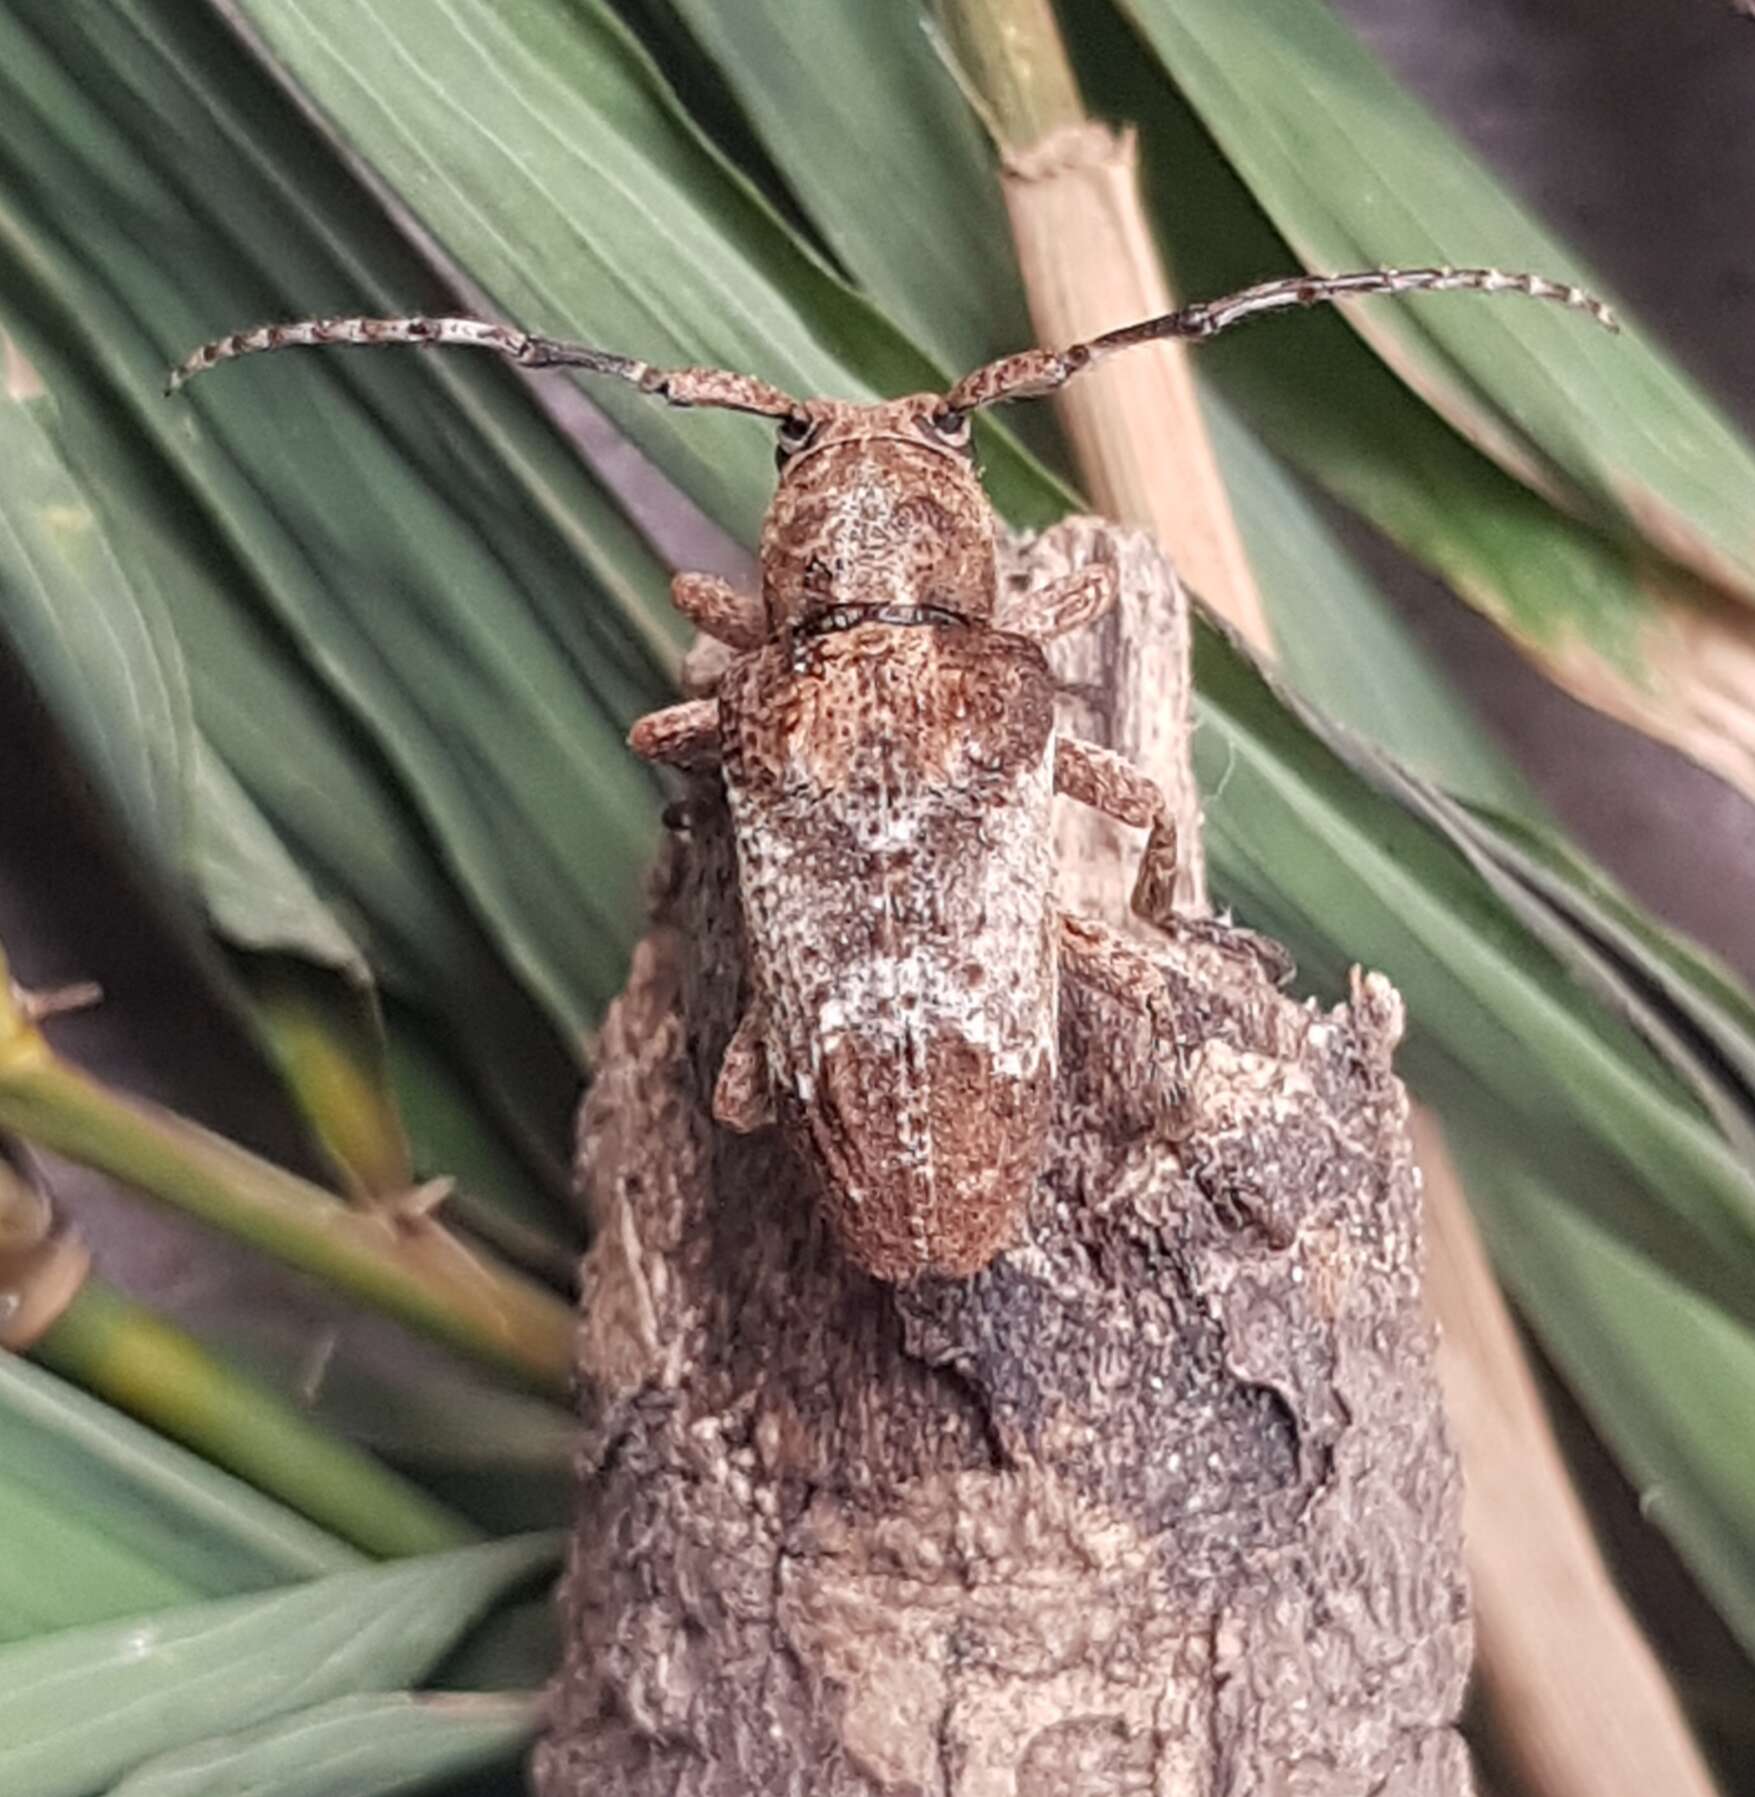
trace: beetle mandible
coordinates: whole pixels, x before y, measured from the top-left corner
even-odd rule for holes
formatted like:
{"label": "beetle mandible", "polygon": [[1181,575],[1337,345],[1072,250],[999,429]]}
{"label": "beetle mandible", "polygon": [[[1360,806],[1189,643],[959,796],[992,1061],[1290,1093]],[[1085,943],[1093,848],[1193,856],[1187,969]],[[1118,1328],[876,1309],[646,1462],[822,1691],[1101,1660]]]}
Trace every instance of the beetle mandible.
{"label": "beetle mandible", "polygon": [[1097,619],[1115,598],[1112,570],[1098,565],[1014,600],[1000,595],[997,525],[972,458],[971,414],[995,402],[1043,396],[1112,353],[1159,340],[1203,341],[1252,316],[1342,299],[1436,291],[1517,292],[1584,310],[1613,330],[1609,309],[1582,290],[1525,274],[1445,267],[1289,277],[1138,323],[1060,350],[1031,349],[978,368],[947,391],[865,405],[795,397],[753,376],[711,368],[660,369],[633,358],[463,317],[337,318],[264,326],[203,345],[171,375],[172,389],[221,361],[288,346],[482,347],[528,368],[569,367],[622,380],[674,405],[732,409],[775,420],[779,482],[762,530],[759,598],[708,575],[679,574],[672,598],[701,631],[735,651],[714,693],[647,715],[630,732],[633,750],[655,763],[721,772],[733,822],[747,950],[748,998],[715,1080],[713,1117],[740,1132],[776,1123],[816,1171],[836,1233],[852,1260],[880,1280],[973,1275],[1018,1238],[1048,1141],[1061,974],[1069,969],[1129,1002],[1149,1004],[1157,979],[1149,956],[1114,934],[1060,915],[1052,898],[1051,798],[1062,792],[1150,832],[1133,903],[1161,923],[1174,866],[1175,840],[1156,786],[1117,754],[1057,732],[1045,642]]}

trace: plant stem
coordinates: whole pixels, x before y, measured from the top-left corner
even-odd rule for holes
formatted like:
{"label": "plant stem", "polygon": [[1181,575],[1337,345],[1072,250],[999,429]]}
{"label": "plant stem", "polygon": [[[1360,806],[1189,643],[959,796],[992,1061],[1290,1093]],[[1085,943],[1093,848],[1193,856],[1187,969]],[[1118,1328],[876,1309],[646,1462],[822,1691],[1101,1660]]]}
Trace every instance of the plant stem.
{"label": "plant stem", "polygon": [[256,1486],[355,1546],[375,1555],[408,1556],[463,1546],[480,1538],[478,1531],[409,1481],[315,1424],[273,1389],[230,1368],[186,1333],[97,1280],[90,1280],[29,1351],[38,1362]]}
{"label": "plant stem", "polygon": [[961,72],[972,84],[1005,153],[1034,145],[1058,129],[1084,122],[1085,114],[1075,78],[1056,24],[1051,0],[938,0],[938,17]]}
{"label": "plant stem", "polygon": [[326,1191],[169,1112],[117,1095],[56,1056],[11,988],[0,962],[0,1127],[128,1183],[243,1239],[472,1357],[498,1366],[550,1395],[568,1391],[574,1318],[568,1306],[537,1284],[466,1250],[432,1219],[351,1209]]}

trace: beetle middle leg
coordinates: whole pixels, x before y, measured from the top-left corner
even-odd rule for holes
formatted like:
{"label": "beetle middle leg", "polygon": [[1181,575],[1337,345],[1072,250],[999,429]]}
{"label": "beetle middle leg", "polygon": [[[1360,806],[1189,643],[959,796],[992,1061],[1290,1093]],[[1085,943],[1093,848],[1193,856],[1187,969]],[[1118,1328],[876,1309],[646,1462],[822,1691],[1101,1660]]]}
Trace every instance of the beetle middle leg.
{"label": "beetle middle leg", "polygon": [[1283,984],[1294,972],[1290,957],[1278,943],[1226,921],[1179,912],[1174,903],[1178,865],[1177,829],[1157,785],[1116,752],[1076,738],[1061,737],[1056,743],[1055,790],[1078,800],[1123,823],[1149,829],[1130,903],[1134,913],[1173,939],[1205,941],[1225,951],[1252,957],[1275,984]]}
{"label": "beetle middle leg", "polygon": [[643,759],[691,771],[717,768],[722,757],[718,703],[714,698],[683,701],[637,719],[629,733],[629,746]]}

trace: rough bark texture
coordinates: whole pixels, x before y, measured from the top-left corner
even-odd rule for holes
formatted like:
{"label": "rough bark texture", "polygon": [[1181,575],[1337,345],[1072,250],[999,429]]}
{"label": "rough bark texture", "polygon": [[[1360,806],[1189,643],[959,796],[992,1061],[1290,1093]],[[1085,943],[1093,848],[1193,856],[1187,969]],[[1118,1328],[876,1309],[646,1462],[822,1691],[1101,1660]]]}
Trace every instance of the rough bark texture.
{"label": "rough bark texture", "polygon": [[[855,1271],[834,1248],[805,1177],[774,1132],[738,1139],[709,1122],[710,1085],[740,1007],[737,894],[723,813],[705,782],[696,822],[665,862],[654,927],[607,1022],[581,1130],[581,1173],[598,1231],[585,1271],[581,1512],[563,1592],[567,1653],[536,1778],[542,1797],[925,1794],[948,1797],[1242,1797],[1243,1793],[1460,1797],[1470,1782],[1454,1727],[1470,1654],[1455,1462],[1443,1429],[1420,1290],[1419,1215],[1402,1091],[1389,1066],[1402,1008],[1380,977],[1357,977],[1351,1005],[1325,1014],[1286,999],[1222,934],[1183,934],[1156,947],[1183,1048],[1166,1063],[1133,1012],[1075,982],[1062,991],[1059,1081],[1049,1162],[1035,1192],[1028,1242],[973,1279],[885,1286]],[[1025,554],[1039,578],[1095,553],[1116,557],[1131,606],[1164,615],[1174,585],[1137,536],[1077,521]],[[1081,697],[1123,694],[1100,737],[1125,748],[1156,705],[1179,717],[1184,688],[1128,689],[1112,665]],[[1132,865],[1080,854],[1079,884],[1109,884],[1116,922]]]}

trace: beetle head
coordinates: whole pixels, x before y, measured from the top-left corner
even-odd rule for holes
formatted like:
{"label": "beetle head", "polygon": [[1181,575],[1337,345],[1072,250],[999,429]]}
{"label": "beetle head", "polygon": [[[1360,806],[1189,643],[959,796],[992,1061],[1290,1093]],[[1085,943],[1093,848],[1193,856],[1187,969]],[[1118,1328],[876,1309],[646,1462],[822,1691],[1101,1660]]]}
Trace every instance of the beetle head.
{"label": "beetle head", "polygon": [[836,620],[856,622],[861,613],[896,621],[915,615],[934,621],[991,622],[997,591],[995,524],[971,454],[968,416],[948,410],[942,395],[919,395],[871,406],[811,400],[780,422],[778,446],[779,484],[762,533],[761,564],[770,631],[777,633]]}

